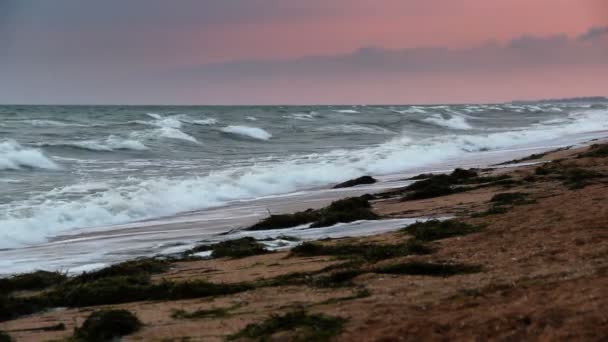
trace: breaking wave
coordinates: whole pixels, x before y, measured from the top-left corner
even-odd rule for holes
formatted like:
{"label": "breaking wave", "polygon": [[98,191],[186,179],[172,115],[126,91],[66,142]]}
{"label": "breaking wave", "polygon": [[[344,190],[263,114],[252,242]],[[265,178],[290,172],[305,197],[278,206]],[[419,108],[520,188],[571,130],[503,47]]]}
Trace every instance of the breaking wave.
{"label": "breaking wave", "polygon": [[[338,149],[325,153],[298,155],[278,161],[251,160],[245,166],[213,171],[199,177],[139,179],[135,178],[103,190],[88,192],[103,187],[97,184],[54,191],[80,191],[86,195],[75,200],[41,201],[3,210],[0,214],[0,248],[45,241],[48,236],[74,228],[102,226],[175,214],[180,212],[216,206],[235,200],[244,200],[290,192],[331,184],[364,174],[390,174],[428,165],[449,158],[457,158],[466,154],[489,150],[499,150],[562,137],[566,135],[608,129],[608,112],[597,111],[575,114],[572,121],[561,126],[535,125],[527,129],[478,135],[444,135],[423,139],[413,140],[405,136],[400,136],[379,145],[355,150]],[[53,163],[36,150],[25,150],[33,154],[36,161],[30,161],[30,165],[55,167]],[[5,159],[7,150],[11,153],[22,150],[15,142],[3,142],[0,150]],[[253,127],[230,129],[251,134]]]}
{"label": "breaking wave", "polygon": [[74,123],[64,122],[52,120],[27,120],[27,122],[34,126],[43,127],[90,127],[87,125]]}
{"label": "breaking wave", "polygon": [[343,125],[338,125],[322,127],[317,129],[317,131],[324,132],[336,133],[349,134],[361,134],[359,133],[368,134],[395,134],[395,132],[381,127],[375,126],[366,126],[351,124],[345,124]]}
{"label": "breaking wave", "polygon": [[452,116],[446,119],[443,115],[439,114],[433,114],[432,116],[421,120],[422,121],[450,129],[459,130],[468,130],[473,128],[467,121],[464,117],[456,115],[452,115]]}
{"label": "breaking wave", "polygon": [[123,139],[112,135],[104,140],[90,140],[76,141],[52,143],[47,143],[39,144],[39,146],[48,147],[68,147],[88,150],[93,151],[109,152],[119,150],[131,150],[140,151],[149,149],[144,144],[136,140],[128,139]]}
{"label": "breaking wave", "polygon": [[36,149],[28,148],[22,146],[14,140],[6,140],[0,142],[0,170],[17,170],[25,168],[34,169],[57,170],[61,168],[53,161],[46,156],[40,151]]}
{"label": "breaking wave", "polygon": [[259,140],[269,140],[272,136],[272,134],[268,132],[263,129],[256,127],[246,126],[233,125],[225,127],[220,130],[225,133],[238,135]]}

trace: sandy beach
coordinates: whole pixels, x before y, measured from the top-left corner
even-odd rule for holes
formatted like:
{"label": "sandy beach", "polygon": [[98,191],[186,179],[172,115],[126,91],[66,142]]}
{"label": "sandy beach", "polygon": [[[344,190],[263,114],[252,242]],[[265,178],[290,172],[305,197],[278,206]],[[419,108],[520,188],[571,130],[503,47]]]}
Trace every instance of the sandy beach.
{"label": "sandy beach", "polygon": [[152,0],[52,1],[0,0],[0,342],[199,342],[588,341],[608,341],[608,0],[475,0],[173,1]]}
{"label": "sandy beach", "polygon": [[[40,341],[66,338],[94,311],[108,308],[129,310],[143,322],[143,329],[123,339],[133,341],[221,341],[229,337],[238,340],[292,340],[309,336],[311,327],[276,327],[263,336],[239,334],[251,324],[262,324],[297,311],[303,317],[336,318],[340,325],[328,339],[339,341],[402,341],[450,339],[471,340],[604,340],[608,331],[608,319],[603,309],[607,304],[608,208],[606,204],[608,161],[602,153],[607,145],[567,149],[533,157],[514,165],[477,171],[482,184],[449,194],[424,199],[404,200],[409,192],[402,186],[377,195],[371,201],[373,212],[386,219],[449,217],[476,229],[430,238],[403,231],[395,231],[368,236],[336,238],[313,243],[325,247],[373,246],[379,250],[417,239],[424,242],[426,253],[369,254],[355,255],[287,250],[236,258],[230,257],[173,261],[162,272],[151,275],[151,283],[199,281],[225,286],[248,283],[254,286],[225,295],[206,295],[191,299],[133,301],[121,298],[122,304],[86,306],[47,310],[0,323],[0,328],[18,341]],[[11,296],[22,297],[40,296],[55,291],[52,287],[34,291],[15,291]],[[199,312],[199,316],[180,317],[177,310],[183,314]],[[444,265],[435,272],[428,265]],[[502,199],[496,194],[517,194]],[[48,329],[62,323],[62,329]],[[412,264],[423,268],[411,271]]]}

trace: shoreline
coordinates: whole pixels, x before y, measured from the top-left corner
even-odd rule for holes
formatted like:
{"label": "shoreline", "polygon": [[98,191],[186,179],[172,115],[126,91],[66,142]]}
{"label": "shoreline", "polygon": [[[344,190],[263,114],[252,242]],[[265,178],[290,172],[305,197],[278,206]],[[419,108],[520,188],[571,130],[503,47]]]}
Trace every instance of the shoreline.
{"label": "shoreline", "polygon": [[[272,314],[285,314],[301,307],[306,312],[344,319],[344,325],[334,337],[337,341],[362,340],[392,340],[407,336],[412,339],[450,338],[454,339],[503,338],[600,340],[594,333],[608,329],[608,322],[601,310],[608,302],[603,292],[608,284],[608,237],[605,228],[608,223],[607,188],[608,158],[600,156],[577,158],[582,154],[594,151],[594,147],[579,147],[546,154],[520,165],[481,170],[477,177],[492,182],[455,184],[458,191],[434,197],[402,201],[412,191],[402,188],[379,194],[371,201],[374,212],[385,218],[453,217],[478,229],[424,242],[430,253],[394,254],[375,251],[373,260],[327,254],[295,255],[287,250],[238,258],[171,261],[169,269],[151,276],[152,282],[201,280],[224,285],[250,283],[258,285],[249,290],[232,294],[190,299],[142,301],[110,305],[134,312],[145,324],[143,329],[125,340],[177,340],[188,337],[193,341],[221,340],[251,324],[262,322]],[[0,328],[23,342],[68,337],[72,327],[78,326],[91,311],[108,306],[104,305],[41,313],[0,323]],[[325,247],[353,245],[362,250],[370,246],[379,250],[410,241],[411,236],[402,232],[393,231],[359,237],[342,237],[313,243]],[[435,276],[397,272],[396,266],[408,264],[480,267],[461,274]],[[172,317],[176,309],[188,312],[225,308],[225,314],[183,319]],[[51,323],[63,323],[68,329],[64,331],[31,330]],[[290,330],[272,336],[292,337],[298,333]],[[494,178],[507,175],[510,181],[501,183]],[[512,194],[500,200],[495,199],[497,194]],[[27,297],[40,292],[26,292],[19,294]],[[300,279],[293,274],[304,274],[305,278]]]}
{"label": "shoreline", "polygon": [[[106,227],[79,229],[68,235],[57,235],[48,242],[19,248],[1,250],[0,257],[6,261],[0,263],[4,274],[29,272],[35,269],[54,270],[68,270],[73,273],[104,266],[141,256],[152,256],[163,252],[163,249],[182,244],[192,244],[202,240],[214,241],[219,234],[252,224],[266,216],[269,209],[273,213],[286,213],[311,208],[320,208],[337,199],[367,193],[379,192],[406,185],[403,179],[420,173],[445,171],[460,167],[483,167],[501,162],[507,159],[514,159],[545,150],[563,146],[584,144],[594,137],[606,137],[606,131],[595,131],[548,141],[543,145],[527,145],[500,151],[492,151],[472,153],[465,158],[447,159],[405,172],[378,177],[380,182],[369,186],[341,189],[330,189],[326,187],[288,194],[276,195],[254,200],[232,202],[226,205],[199,211],[193,211],[167,217]],[[54,252],[61,247],[61,253]]]}

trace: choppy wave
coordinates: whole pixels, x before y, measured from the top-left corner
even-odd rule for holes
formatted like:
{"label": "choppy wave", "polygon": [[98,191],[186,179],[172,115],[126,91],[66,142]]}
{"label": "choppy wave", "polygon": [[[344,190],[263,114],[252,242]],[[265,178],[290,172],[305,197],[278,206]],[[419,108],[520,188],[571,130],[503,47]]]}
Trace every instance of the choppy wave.
{"label": "choppy wave", "polygon": [[141,120],[135,121],[136,123],[164,128],[173,128],[178,129],[182,127],[182,122],[175,117],[162,117],[161,115],[153,113],[147,113],[147,115],[157,120],[149,121],[145,121]]}
{"label": "choppy wave", "polygon": [[288,115],[283,116],[284,118],[298,120],[308,121],[312,121],[316,119],[317,113],[315,112],[311,112],[309,113],[292,113]]}
{"label": "choppy wave", "polygon": [[88,125],[82,124],[72,123],[59,121],[51,120],[33,119],[35,120],[27,120],[28,123],[34,126],[43,127],[89,127]]}
{"label": "choppy wave", "polygon": [[238,135],[259,140],[269,140],[272,136],[272,134],[261,128],[248,126],[231,125],[223,128],[220,130],[225,133]]}
{"label": "choppy wave", "polygon": [[56,170],[60,168],[57,164],[46,156],[40,151],[36,149],[28,148],[22,146],[17,142],[13,140],[0,141],[0,170],[18,170],[23,168]]}
{"label": "choppy wave", "polygon": [[434,114],[427,118],[423,119],[423,121],[429,123],[443,127],[451,129],[460,130],[468,130],[474,128],[467,121],[463,116],[453,115],[447,118],[440,114]]}
{"label": "choppy wave", "polygon": [[183,127],[182,122],[186,122],[201,125],[207,125],[215,123],[214,119],[208,119],[204,120],[192,119],[186,115],[176,115],[165,117],[155,113],[148,113],[146,114],[156,120],[150,121],[135,121],[138,123],[159,127],[158,129],[143,131],[136,131],[131,133],[131,137],[137,139],[155,140],[159,137],[187,141],[198,144],[199,142],[196,138],[180,130]]}
{"label": "choppy wave", "polygon": [[403,110],[398,109],[394,109],[391,111],[401,114],[426,114],[427,112],[424,108],[415,106],[413,106]]}
{"label": "choppy wave", "polygon": [[87,193],[76,200],[44,201],[35,204],[24,202],[21,206],[6,208],[0,212],[0,247],[7,247],[44,241],[47,236],[74,228],[100,226],[175,214],[179,212],[217,206],[233,200],[243,200],[284,193],[330,184],[364,174],[389,174],[427,165],[449,158],[456,158],[479,151],[504,149],[557,138],[572,134],[608,129],[608,111],[588,111],[572,115],[573,120],[560,126],[540,124],[534,125],[527,129],[479,135],[444,135],[414,140],[404,136],[397,137],[377,146],[354,150],[339,149],[324,153],[294,156],[280,161],[267,161],[253,160],[246,166],[214,171],[200,177],[139,179],[135,178],[104,190]]}
{"label": "choppy wave", "polygon": [[367,126],[352,124],[346,124],[342,125],[335,125],[323,127],[318,128],[317,131],[334,133],[351,134],[361,134],[359,133],[368,134],[395,134],[395,132],[381,127],[375,126]]}
{"label": "choppy wave", "polygon": [[218,120],[214,118],[208,118],[204,119],[194,119],[187,122],[198,125],[212,125],[217,124]]}
{"label": "choppy wave", "polygon": [[93,151],[109,152],[119,150],[130,150],[141,151],[149,149],[144,144],[137,140],[129,139],[125,139],[112,135],[104,140],[93,140],[71,141],[67,142],[45,143],[39,144],[39,146],[56,147],[68,147],[88,150]]}
{"label": "choppy wave", "polygon": [[352,109],[341,109],[339,110],[335,110],[335,112],[339,113],[350,114],[354,114],[359,113],[359,111]]}
{"label": "choppy wave", "polygon": [[190,116],[185,114],[181,114],[166,116],[161,116],[160,114],[152,113],[145,113],[150,117],[156,119],[152,121],[136,120],[135,123],[154,126],[164,128],[172,128],[177,129],[182,128],[183,124],[187,124],[202,125],[204,126],[217,124],[218,120],[214,118],[204,117],[206,118],[194,118]]}
{"label": "choppy wave", "polygon": [[132,138],[140,140],[149,140],[153,141],[158,139],[159,137],[167,139],[171,139],[180,140],[191,142],[196,144],[200,143],[196,138],[176,128],[168,127],[162,127],[157,129],[144,131],[137,131],[130,134]]}

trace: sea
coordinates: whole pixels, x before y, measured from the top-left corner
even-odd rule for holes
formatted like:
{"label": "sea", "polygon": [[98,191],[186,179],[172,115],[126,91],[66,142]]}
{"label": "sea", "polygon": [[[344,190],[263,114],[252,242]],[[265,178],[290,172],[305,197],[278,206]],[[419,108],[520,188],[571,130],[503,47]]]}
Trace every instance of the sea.
{"label": "sea", "polygon": [[[541,103],[518,104],[339,106],[0,106],[0,273],[23,272],[35,269],[61,269],[75,272],[90,269],[129,258],[184,248],[198,241],[213,240],[272,213],[321,205],[330,200],[356,193],[376,191],[405,184],[403,176],[420,172],[447,170],[459,166],[486,166],[539,151],[577,144],[604,137],[608,128],[608,103],[594,102]],[[352,190],[331,190],[331,185],[363,175],[372,175],[382,180],[379,184]],[[376,229],[394,229],[404,222],[394,222]],[[362,223],[361,232],[373,233],[375,227]],[[351,226],[338,229],[344,235],[358,230]]]}

